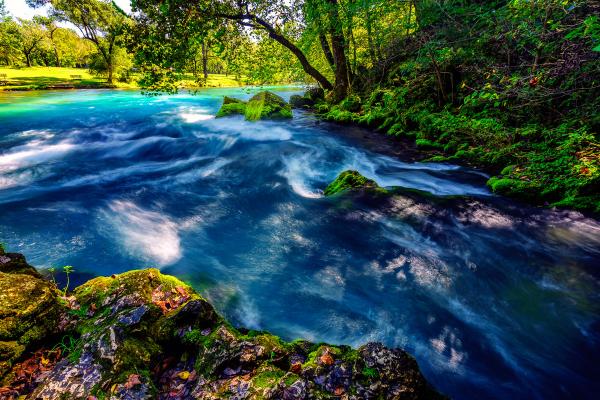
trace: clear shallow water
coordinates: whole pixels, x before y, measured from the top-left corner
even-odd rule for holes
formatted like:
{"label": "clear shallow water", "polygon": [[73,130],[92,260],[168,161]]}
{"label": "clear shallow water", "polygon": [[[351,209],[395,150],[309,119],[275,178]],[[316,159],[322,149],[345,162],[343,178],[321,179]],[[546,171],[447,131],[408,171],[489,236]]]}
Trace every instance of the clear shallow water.
{"label": "clear shallow water", "polygon": [[[239,118],[213,120],[223,94],[250,96],[242,90],[208,90],[198,95],[150,98],[128,91],[89,91],[0,95],[0,240],[12,251],[24,252],[32,264],[42,267],[73,265],[77,271],[76,281],[153,265],[193,283],[234,323],[252,328],[269,330],[288,339],[297,337],[356,345],[375,340],[401,347],[414,354],[427,378],[440,390],[456,398],[595,398],[600,392],[599,296],[600,224],[577,213],[533,210],[490,195],[482,174],[452,165],[403,162],[369,150],[343,133],[350,129],[317,122],[309,115],[298,113],[293,121],[248,123]],[[401,186],[426,192],[407,191],[386,203],[364,198],[325,199],[320,191],[340,172],[351,167],[385,186]],[[282,91],[284,98],[295,92]]]}

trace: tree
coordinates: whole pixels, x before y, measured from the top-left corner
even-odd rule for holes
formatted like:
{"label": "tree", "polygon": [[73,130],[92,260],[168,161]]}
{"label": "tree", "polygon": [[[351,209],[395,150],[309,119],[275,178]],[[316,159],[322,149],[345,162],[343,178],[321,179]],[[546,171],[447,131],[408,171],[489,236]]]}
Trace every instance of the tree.
{"label": "tree", "polygon": [[32,54],[42,43],[46,37],[46,33],[43,26],[34,21],[22,19],[18,18],[18,32],[21,50],[25,58],[27,67],[32,67]]}
{"label": "tree", "polygon": [[12,65],[19,56],[21,52],[20,45],[19,25],[9,17],[0,18],[0,58],[4,65]]}
{"label": "tree", "polygon": [[56,18],[52,16],[47,17],[45,16],[35,16],[33,19],[35,22],[45,27],[46,33],[53,50],[57,67],[61,67],[61,58],[59,54],[57,41],[56,38],[56,33],[60,28],[56,24]]}
{"label": "tree", "polygon": [[[175,0],[158,4],[151,0],[140,0],[135,2],[134,9],[137,13],[136,18],[139,28],[151,36],[143,36],[162,43],[169,42],[174,50],[165,51],[163,55],[185,54],[190,39],[193,34],[200,34],[206,31],[207,27],[223,25],[228,21],[234,22],[241,28],[239,32],[243,34],[249,28],[258,34],[263,33],[290,51],[296,58],[305,72],[317,81],[324,88],[330,90],[335,86],[326,77],[311,64],[308,58],[295,42],[300,36],[299,32],[295,35],[291,36],[285,33],[285,28],[291,23],[300,23],[302,18],[300,6],[294,2],[289,3],[260,0],[245,1],[223,0],[214,1],[202,0],[189,1],[185,0]],[[160,61],[151,55],[147,46],[144,53],[147,59],[153,58],[158,65]],[[161,52],[167,49],[157,49]]]}
{"label": "tree", "polygon": [[111,1],[107,0],[27,0],[28,4],[35,7],[47,4],[51,5],[51,15],[56,19],[70,22],[78,28],[83,38],[93,43],[105,63],[107,70],[107,83],[113,83],[114,63],[114,57],[118,46],[125,33],[128,20],[128,16]]}

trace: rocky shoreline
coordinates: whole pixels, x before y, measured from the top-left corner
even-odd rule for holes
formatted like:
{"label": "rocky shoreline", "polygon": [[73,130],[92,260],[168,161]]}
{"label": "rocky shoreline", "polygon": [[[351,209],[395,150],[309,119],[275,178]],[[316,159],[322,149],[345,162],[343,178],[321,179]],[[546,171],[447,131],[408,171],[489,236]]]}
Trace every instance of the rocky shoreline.
{"label": "rocky shoreline", "polygon": [[208,302],[186,284],[155,269],[139,270],[93,279],[70,292],[59,290],[56,284],[42,277],[20,254],[0,250],[0,399],[122,399],[443,399],[424,379],[415,359],[401,349],[389,349],[378,343],[368,343],[358,349],[300,340],[285,342],[270,333],[234,328],[216,312]]}

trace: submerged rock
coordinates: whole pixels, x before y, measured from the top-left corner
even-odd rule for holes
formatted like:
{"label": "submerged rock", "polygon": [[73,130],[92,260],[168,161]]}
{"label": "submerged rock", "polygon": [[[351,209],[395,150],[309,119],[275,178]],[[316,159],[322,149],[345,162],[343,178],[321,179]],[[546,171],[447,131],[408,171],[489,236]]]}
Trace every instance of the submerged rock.
{"label": "submerged rock", "polygon": [[[36,379],[32,393],[18,393],[36,399],[83,399],[90,398],[121,399],[202,399],[230,398],[241,399],[397,399],[442,398],[425,381],[414,359],[402,350],[391,350],[378,343],[370,343],[356,350],[346,346],[315,344],[305,341],[285,342],[269,333],[236,329],[216,313],[213,307],[190,287],[175,278],[162,274],[155,268],[94,279],[75,289],[70,303],[73,328],[63,334],[74,338],[66,356]],[[28,287],[25,278],[12,284],[17,288]],[[28,280],[40,280],[28,275]]]}
{"label": "submerged rock", "polygon": [[268,91],[262,91],[255,95],[247,102],[225,96],[223,104],[216,115],[217,118],[233,115],[244,115],[246,120],[253,121],[265,119],[285,119],[292,118],[291,106],[283,100],[280,96]]}
{"label": "submerged rock", "polygon": [[324,196],[331,196],[347,190],[374,190],[380,192],[386,192],[384,188],[379,187],[376,182],[363,176],[358,171],[348,170],[339,174],[337,178],[331,183],[327,187],[324,192]]}

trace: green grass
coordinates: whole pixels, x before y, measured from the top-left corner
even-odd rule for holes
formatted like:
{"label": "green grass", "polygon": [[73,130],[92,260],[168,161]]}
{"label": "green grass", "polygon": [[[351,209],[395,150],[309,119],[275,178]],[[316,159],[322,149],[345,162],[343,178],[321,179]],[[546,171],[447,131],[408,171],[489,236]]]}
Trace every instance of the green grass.
{"label": "green grass", "polygon": [[[132,88],[137,88],[136,82],[126,83],[115,81],[115,84],[111,86],[106,83],[106,78],[97,76],[90,74],[89,69],[77,68],[51,67],[37,67],[18,68],[6,67],[0,67],[0,91],[5,90],[24,90],[47,89],[105,87]],[[209,74],[205,87],[237,87],[245,85],[240,81],[237,81],[234,76],[226,76],[223,74]],[[182,80],[182,87],[187,88],[201,88],[189,74],[189,79]],[[78,75],[81,79],[72,78]]]}
{"label": "green grass", "polygon": [[[68,87],[88,87],[93,86],[102,87],[106,86],[106,79],[91,75],[87,69],[71,68],[47,67],[11,68],[5,67],[0,69],[0,75],[5,74],[7,77],[0,77],[0,81],[4,81],[4,84],[0,86],[0,90],[17,90],[38,89]],[[73,75],[79,75],[82,79],[73,79]]]}

